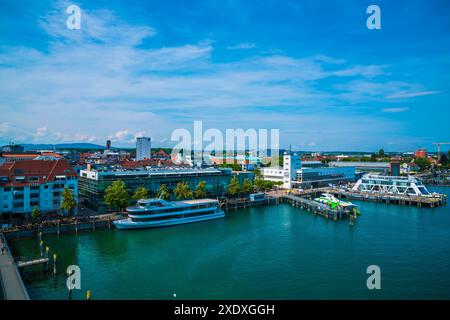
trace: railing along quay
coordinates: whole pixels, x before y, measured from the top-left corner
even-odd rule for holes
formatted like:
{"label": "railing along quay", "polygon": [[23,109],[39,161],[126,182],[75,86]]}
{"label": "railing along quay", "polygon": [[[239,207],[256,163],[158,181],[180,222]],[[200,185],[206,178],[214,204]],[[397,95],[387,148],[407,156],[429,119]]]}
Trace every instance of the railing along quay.
{"label": "railing along quay", "polygon": [[260,200],[256,200],[252,201],[246,198],[238,199],[228,200],[219,204],[220,208],[225,211],[244,209],[250,207],[269,205],[272,205],[277,203],[277,199],[274,197],[270,196],[266,196],[266,198]]}

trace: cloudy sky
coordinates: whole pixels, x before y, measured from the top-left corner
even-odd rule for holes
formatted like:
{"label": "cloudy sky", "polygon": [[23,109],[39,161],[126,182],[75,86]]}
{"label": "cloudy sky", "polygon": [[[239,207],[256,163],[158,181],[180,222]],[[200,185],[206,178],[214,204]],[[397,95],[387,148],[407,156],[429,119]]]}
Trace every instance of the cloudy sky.
{"label": "cloudy sky", "polygon": [[[194,120],[202,120],[204,128],[280,129],[281,146],[305,150],[413,150],[420,146],[434,150],[432,142],[450,140],[450,4],[446,1],[327,0],[281,0],[137,1],[30,1],[0,0],[0,143],[46,143],[89,142],[103,144],[110,138],[115,146],[131,146],[136,136],[151,135],[156,146],[171,146],[170,137],[175,128],[192,129]],[[381,7],[382,30],[368,30],[366,8],[374,2]],[[82,9],[81,30],[68,30],[66,7],[77,4]]]}

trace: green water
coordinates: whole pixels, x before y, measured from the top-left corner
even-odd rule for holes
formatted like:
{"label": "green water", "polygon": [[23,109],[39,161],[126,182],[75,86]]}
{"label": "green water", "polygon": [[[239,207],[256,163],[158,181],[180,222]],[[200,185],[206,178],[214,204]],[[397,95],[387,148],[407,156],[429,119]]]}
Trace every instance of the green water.
{"label": "green water", "polygon": [[[201,299],[381,299],[450,298],[450,206],[430,209],[357,201],[363,214],[353,227],[346,221],[333,222],[288,205],[254,208],[228,213],[226,219],[165,228],[129,231],[98,230],[77,235],[45,236],[44,241],[60,256],[59,273],[56,277],[44,273],[41,267],[34,267],[22,273],[32,299],[64,299],[68,297],[63,270],[70,264],[80,265],[82,290],[74,291],[73,299],[83,299],[87,290],[92,290],[92,299],[176,299]],[[368,290],[366,286],[366,268],[373,264],[381,266],[381,290]],[[38,239],[26,239],[12,242],[17,255],[38,254]],[[431,188],[435,191],[449,193],[449,188]]]}

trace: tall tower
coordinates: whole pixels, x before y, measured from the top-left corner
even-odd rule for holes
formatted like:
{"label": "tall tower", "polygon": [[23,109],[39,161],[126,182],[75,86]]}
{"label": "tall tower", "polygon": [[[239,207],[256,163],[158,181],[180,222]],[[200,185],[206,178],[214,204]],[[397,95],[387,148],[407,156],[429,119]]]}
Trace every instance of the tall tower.
{"label": "tall tower", "polygon": [[111,140],[107,140],[106,143],[106,150],[110,150],[111,148]]}
{"label": "tall tower", "polygon": [[137,161],[151,158],[151,138],[147,137],[138,137],[136,141],[136,159]]}
{"label": "tall tower", "polygon": [[284,156],[283,157],[283,187],[286,189],[291,189],[292,187],[292,181],[296,179],[297,175],[297,170],[302,168],[301,167],[301,160],[300,156],[295,153],[293,154],[285,152]]}

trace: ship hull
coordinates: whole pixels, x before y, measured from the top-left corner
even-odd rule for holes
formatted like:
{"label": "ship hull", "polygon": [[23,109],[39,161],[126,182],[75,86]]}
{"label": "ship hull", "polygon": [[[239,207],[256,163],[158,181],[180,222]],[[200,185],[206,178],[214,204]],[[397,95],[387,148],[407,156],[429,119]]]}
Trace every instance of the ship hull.
{"label": "ship hull", "polygon": [[171,219],[161,220],[157,221],[141,222],[134,222],[129,219],[119,220],[114,221],[113,223],[117,229],[121,230],[134,229],[154,228],[171,226],[183,224],[190,223],[205,221],[216,219],[224,218],[226,214],[222,211],[211,214],[191,217]]}

